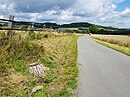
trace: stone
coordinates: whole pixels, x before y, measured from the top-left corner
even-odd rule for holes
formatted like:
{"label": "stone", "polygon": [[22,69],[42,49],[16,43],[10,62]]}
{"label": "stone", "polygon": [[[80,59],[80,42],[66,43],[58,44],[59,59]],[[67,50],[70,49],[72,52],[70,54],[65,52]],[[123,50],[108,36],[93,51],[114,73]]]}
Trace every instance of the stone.
{"label": "stone", "polygon": [[38,86],[34,88],[33,88],[31,92],[29,97],[32,97],[33,95],[34,94],[42,90],[43,90],[43,86]]}
{"label": "stone", "polygon": [[43,86],[38,86],[34,88],[33,87],[31,94],[33,94],[43,89]]}

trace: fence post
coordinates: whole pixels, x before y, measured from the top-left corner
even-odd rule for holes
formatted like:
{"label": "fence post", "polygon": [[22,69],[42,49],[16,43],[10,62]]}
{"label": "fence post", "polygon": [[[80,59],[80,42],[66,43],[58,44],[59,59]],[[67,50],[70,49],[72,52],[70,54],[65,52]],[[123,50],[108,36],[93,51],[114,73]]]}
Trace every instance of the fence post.
{"label": "fence post", "polygon": [[35,23],[33,22],[31,26],[32,30],[34,30],[34,27]]}
{"label": "fence post", "polygon": [[12,21],[14,21],[14,17],[15,16],[11,15],[9,16],[9,20],[12,20],[8,22],[8,27],[7,27],[9,30],[7,33],[8,38],[12,38],[12,35],[13,23]]}
{"label": "fence post", "polygon": [[33,34],[35,29],[34,28],[35,23],[34,22],[30,24],[32,25],[28,26],[29,28],[28,27],[29,32],[29,36]]}
{"label": "fence post", "polygon": [[45,31],[45,29],[46,25],[44,23],[43,27],[43,31]]}
{"label": "fence post", "polygon": [[11,21],[8,22],[8,28],[11,29],[13,28],[13,22],[10,22],[13,21],[14,21],[14,16],[10,15],[9,17],[9,21],[10,19]]}

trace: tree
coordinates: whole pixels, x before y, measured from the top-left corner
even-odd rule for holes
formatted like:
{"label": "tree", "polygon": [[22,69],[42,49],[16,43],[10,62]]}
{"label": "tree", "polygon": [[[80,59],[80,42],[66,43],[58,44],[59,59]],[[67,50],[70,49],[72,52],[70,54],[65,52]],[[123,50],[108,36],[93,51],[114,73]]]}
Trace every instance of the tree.
{"label": "tree", "polygon": [[91,33],[89,31],[89,29],[87,30],[82,30],[82,33],[87,34]]}
{"label": "tree", "polygon": [[89,29],[90,33],[96,33],[99,29],[97,25],[93,24],[92,24]]}

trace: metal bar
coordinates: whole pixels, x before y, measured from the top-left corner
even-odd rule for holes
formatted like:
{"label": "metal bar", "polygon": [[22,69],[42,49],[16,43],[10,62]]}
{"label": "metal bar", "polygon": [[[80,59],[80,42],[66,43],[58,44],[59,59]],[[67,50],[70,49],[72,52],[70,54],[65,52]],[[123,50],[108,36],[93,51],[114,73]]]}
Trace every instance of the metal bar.
{"label": "metal bar", "polygon": [[20,21],[15,21],[11,20],[3,19],[0,18],[0,21],[5,21],[17,23],[34,23],[32,22]]}

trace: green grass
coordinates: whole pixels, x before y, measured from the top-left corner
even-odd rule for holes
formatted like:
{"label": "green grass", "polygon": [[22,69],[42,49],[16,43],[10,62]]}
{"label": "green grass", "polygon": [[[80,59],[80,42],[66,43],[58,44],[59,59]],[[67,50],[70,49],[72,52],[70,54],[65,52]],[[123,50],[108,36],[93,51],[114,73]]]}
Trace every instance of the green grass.
{"label": "green grass", "polygon": [[[74,89],[77,87],[78,81],[76,80],[78,76],[79,70],[78,72],[77,59],[77,38],[79,37],[73,34],[69,35],[70,34],[64,35],[66,34],[59,34],[52,32],[49,33],[45,32],[32,33],[28,32],[21,32],[17,31],[12,33],[14,35],[10,38],[8,38],[7,33],[6,31],[0,31],[0,74],[1,72],[0,79],[0,84],[2,87],[0,90],[0,96],[3,97],[10,97],[8,96],[15,97],[28,97],[28,94],[31,92],[32,88],[33,88],[40,85],[44,87],[43,91],[36,93],[34,97],[47,97],[45,96],[52,97],[50,96],[57,97],[71,97],[72,95],[72,91],[68,91],[65,89],[70,88]],[[32,75],[28,72],[28,68],[29,64],[35,62],[39,62],[43,64],[50,69],[41,77],[34,76]],[[52,95],[57,95],[55,96]]]}
{"label": "green grass", "polygon": [[26,72],[26,68],[28,68],[24,65],[26,65],[26,61],[22,60],[18,60],[17,62],[13,63],[14,67],[15,70],[21,72]]}
{"label": "green grass", "polygon": [[47,97],[45,93],[41,91],[33,95],[33,97]]}
{"label": "green grass", "polygon": [[48,82],[50,82],[48,83],[52,82],[55,77],[55,75],[53,71],[49,71],[45,77],[44,79]]}
{"label": "green grass", "polygon": [[[54,63],[56,64],[51,66],[53,67],[51,67],[53,72],[49,72],[51,73],[49,74],[45,77],[50,83],[49,84],[48,91],[49,89],[49,95],[47,96],[53,96],[54,94],[58,95],[62,95],[60,93],[62,89],[64,89],[66,87],[71,87],[68,84],[69,81],[72,81],[72,78],[77,78],[78,74],[77,59],[77,40],[78,36],[76,36],[70,35],[72,36],[67,36],[59,38],[60,37],[51,39],[44,41],[45,45],[46,44],[49,44],[45,46],[45,55],[49,55],[49,57],[46,57],[47,63]],[[40,42],[44,42],[42,41],[38,41]],[[77,84],[77,83],[78,82],[74,83]],[[56,96],[59,97],[61,96]],[[39,43],[41,44],[43,43]],[[46,49],[47,48],[49,49]],[[76,89],[76,86],[75,87]]]}
{"label": "green grass", "polygon": [[73,88],[71,89],[76,89],[78,85],[78,83],[77,85],[78,81],[75,77],[75,79],[69,81],[68,83],[68,87]]}
{"label": "green grass", "polygon": [[99,40],[95,39],[91,37],[92,39],[101,44],[108,47],[120,52],[125,54],[129,56],[130,56],[130,49],[125,47],[114,44],[113,44]]}
{"label": "green grass", "polygon": [[63,89],[58,93],[51,96],[52,97],[72,97],[74,95],[71,93],[65,88],[66,89]]}

